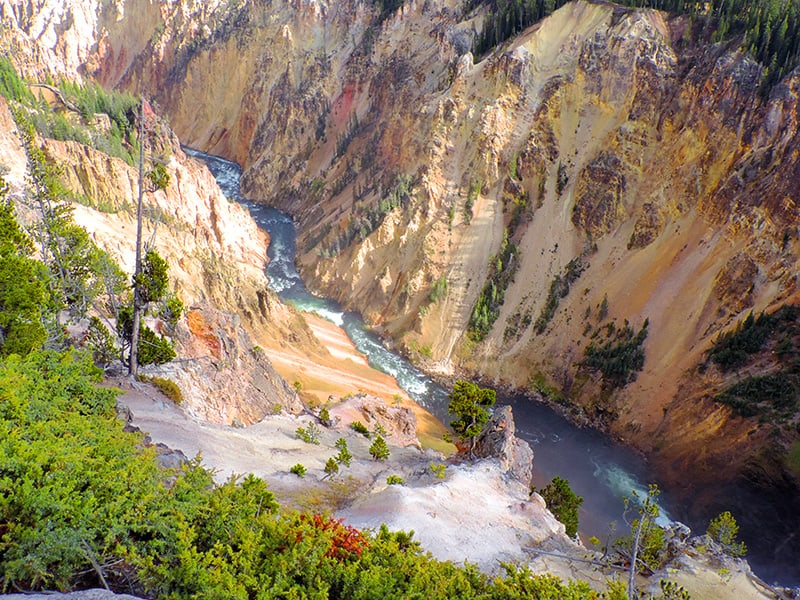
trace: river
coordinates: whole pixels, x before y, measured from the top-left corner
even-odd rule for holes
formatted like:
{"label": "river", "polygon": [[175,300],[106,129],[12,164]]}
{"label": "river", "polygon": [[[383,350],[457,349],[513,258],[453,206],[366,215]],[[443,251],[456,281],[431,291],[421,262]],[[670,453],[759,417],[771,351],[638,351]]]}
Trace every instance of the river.
{"label": "river", "polygon": [[[498,394],[498,405],[511,404],[519,436],[531,444],[534,451],[534,485],[541,488],[556,475],[567,479],[575,493],[585,498],[580,513],[580,533],[584,540],[596,535],[602,541],[625,530],[623,497],[630,497],[633,490],[642,496],[647,495],[648,483],[657,479],[639,456],[596,430],[579,428],[546,405],[522,396],[509,396]],[[401,387],[418,403],[444,422],[448,422],[446,391],[402,356],[386,349],[377,335],[368,329],[358,313],[343,311],[337,302],[309,293],[295,266],[296,238],[294,224],[289,216],[271,207],[250,202],[241,197],[239,190],[240,167],[232,162],[185,148],[189,154],[205,161],[226,195],[246,206],[255,220],[270,236],[268,275],[271,287],[281,299],[302,311],[313,312],[341,327],[374,368],[393,376]],[[776,558],[774,543],[764,543],[765,520],[776,513],[763,498],[739,487],[730,487],[711,513],[675,503],[668,490],[664,490],[659,500],[661,512],[659,523],[666,526],[673,515],[699,533],[703,532],[710,518],[723,510],[731,510],[740,522],[741,536],[750,548],[748,559],[755,572],[769,582],[779,581],[784,585],[800,585],[800,549],[796,548]],[[796,513],[789,512],[782,524],[769,523],[770,530],[780,537],[797,535]],[[759,518],[752,518],[757,511],[749,510],[761,501]]]}

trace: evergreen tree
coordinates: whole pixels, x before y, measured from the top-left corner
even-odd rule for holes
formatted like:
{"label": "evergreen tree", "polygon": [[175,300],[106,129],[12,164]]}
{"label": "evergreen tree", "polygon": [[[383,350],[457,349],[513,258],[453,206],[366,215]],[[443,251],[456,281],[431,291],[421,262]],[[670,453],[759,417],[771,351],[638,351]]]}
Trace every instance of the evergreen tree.
{"label": "evergreen tree", "polygon": [[475,439],[482,431],[489,419],[489,409],[496,403],[496,392],[488,388],[481,388],[476,384],[458,379],[454,385],[453,390],[449,396],[450,400],[448,407],[450,413],[456,415],[456,419],[451,421],[450,425],[461,440],[470,442],[470,455],[474,457],[474,447]]}
{"label": "evergreen tree", "polygon": [[6,198],[8,186],[0,174],[0,355],[18,354],[23,355],[41,347],[47,337],[46,330],[42,322],[43,312],[49,297],[47,285],[48,275],[44,265],[30,257],[33,247],[32,241],[22,230],[17,221],[12,203]]}
{"label": "evergreen tree", "polygon": [[568,481],[560,477],[555,477],[540,492],[547,505],[547,507],[559,521],[565,525],[566,534],[570,537],[574,538],[577,534],[579,523],[579,509],[583,502],[583,498],[576,495],[570,487]]}
{"label": "evergreen tree", "polygon": [[377,435],[369,449],[370,454],[376,461],[384,461],[389,458],[390,452],[388,447],[384,439],[381,435]]}

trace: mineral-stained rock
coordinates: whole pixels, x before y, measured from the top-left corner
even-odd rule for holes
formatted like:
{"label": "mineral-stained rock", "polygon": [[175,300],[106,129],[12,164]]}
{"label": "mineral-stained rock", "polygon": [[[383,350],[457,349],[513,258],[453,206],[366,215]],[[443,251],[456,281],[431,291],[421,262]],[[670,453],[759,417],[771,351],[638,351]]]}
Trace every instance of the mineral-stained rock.
{"label": "mineral-stained rock", "polygon": [[515,436],[515,424],[511,407],[504,406],[495,411],[486,427],[476,440],[474,450],[475,457],[484,458],[499,458],[502,469],[525,485],[529,487],[531,482],[534,454],[528,443]]}
{"label": "mineral-stained rock", "polygon": [[382,427],[391,438],[392,444],[400,446],[419,446],[419,441],[417,437],[417,420],[415,415],[409,408],[389,405],[379,398],[362,394],[348,399],[332,408],[330,412],[332,417],[340,419],[344,423],[348,424],[354,421],[361,421],[368,429],[373,430],[378,426]]}
{"label": "mineral-stained rock", "polygon": [[643,248],[653,242],[663,229],[665,224],[664,218],[659,211],[657,206],[652,203],[645,203],[642,207],[641,212],[634,225],[634,229],[628,242],[628,249]]}
{"label": "mineral-stained rock", "polygon": [[276,372],[265,354],[253,341],[242,326],[238,316],[203,305],[194,305],[173,333],[181,361],[142,369],[143,373],[167,378],[177,383],[183,396],[182,405],[188,413],[213,423],[250,425],[270,414],[284,410],[295,413],[302,412],[302,406],[296,393]]}
{"label": "mineral-stained rock", "polygon": [[721,306],[732,314],[737,314],[753,305],[753,296],[754,288],[759,271],[758,266],[752,258],[743,252],[739,252],[731,258],[717,274],[714,280],[713,291]]}
{"label": "mineral-stained rock", "polygon": [[572,217],[573,223],[582,228],[591,236],[599,237],[613,230],[626,216],[623,196],[626,186],[626,181],[621,160],[614,153],[604,152],[581,171],[577,185],[576,200]]}

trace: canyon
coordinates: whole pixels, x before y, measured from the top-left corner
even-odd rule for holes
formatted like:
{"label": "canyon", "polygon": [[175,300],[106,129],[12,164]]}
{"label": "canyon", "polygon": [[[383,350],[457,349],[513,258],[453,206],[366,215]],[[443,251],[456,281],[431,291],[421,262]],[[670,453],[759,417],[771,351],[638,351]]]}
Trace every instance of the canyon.
{"label": "canyon", "polygon": [[[224,199],[206,171],[185,158],[177,140],[241,164],[243,194],[289,212],[298,226],[298,266],[309,287],[351,309],[427,371],[446,379],[468,376],[511,390],[548,395],[575,419],[602,428],[646,455],[665,483],[687,496],[738,480],[785,495],[789,514],[795,510],[800,473],[788,458],[798,443],[797,414],[780,425],[738,415],[713,397],[742,377],[710,365],[706,355],[716,339],[749,315],[798,303],[799,74],[794,72],[765,94],[758,88],[763,67],[728,43],[698,39],[686,17],[578,0],[563,7],[482,58],[470,52],[486,8],[449,0],[410,1],[389,15],[354,0],[168,2],[1,0],[0,48],[27,78],[92,80],[147,96],[177,134],[163,146],[176,187],[153,195],[158,210],[180,227],[161,226],[158,240],[186,303],[199,305],[190,322],[194,358],[213,356],[214,339],[237,339],[246,373],[260,364],[265,400],[255,409],[245,398],[222,398],[218,406],[194,406],[195,414],[220,423],[254,423],[274,408],[300,411],[298,395],[273,372],[300,373],[297,361],[335,363],[319,339],[325,326],[308,322],[269,293],[263,269],[267,241],[242,210]],[[45,151],[62,166],[68,188],[96,202],[119,201],[115,214],[77,204],[75,217],[130,268],[134,172],[76,143],[47,141]],[[611,386],[585,362],[585,350],[613,325],[646,331],[644,368],[622,386]],[[472,316],[486,288],[504,288],[495,315],[476,336]],[[748,375],[775,372],[776,359],[767,351],[745,369]],[[24,176],[11,150],[4,144],[2,160],[19,186]],[[326,388],[320,379],[302,382],[323,397],[347,387]],[[369,374],[380,395],[404,393]],[[238,314],[230,323],[209,307]],[[706,506],[720,501],[707,491]]]}

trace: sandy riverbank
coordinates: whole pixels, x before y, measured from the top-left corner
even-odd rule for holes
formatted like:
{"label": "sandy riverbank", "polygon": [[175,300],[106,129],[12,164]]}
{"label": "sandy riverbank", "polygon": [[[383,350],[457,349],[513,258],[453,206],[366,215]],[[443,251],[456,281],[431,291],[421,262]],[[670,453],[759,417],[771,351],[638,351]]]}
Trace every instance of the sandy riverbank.
{"label": "sandy riverbank", "polygon": [[417,435],[424,447],[430,447],[446,453],[452,452],[455,447],[442,441],[442,435],[448,430],[441,422],[411,399],[394,378],[371,367],[363,354],[359,352],[342,328],[312,313],[303,313],[303,317],[313,334],[327,352],[309,352],[305,349],[291,344],[268,344],[265,350],[274,367],[285,380],[292,384],[298,382],[304,402],[324,406],[333,395],[335,404],[343,398],[360,393],[381,398],[387,405],[406,407],[413,411],[417,419]]}

